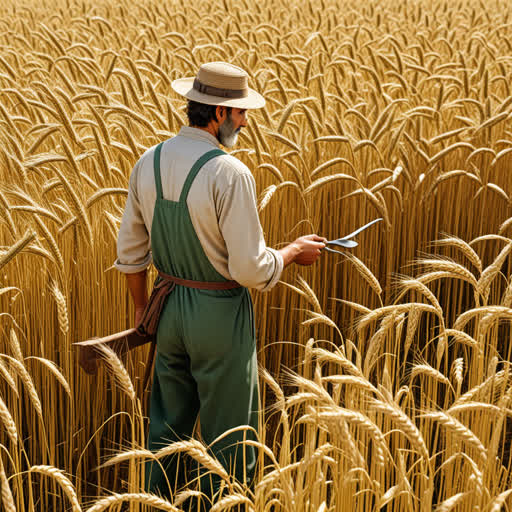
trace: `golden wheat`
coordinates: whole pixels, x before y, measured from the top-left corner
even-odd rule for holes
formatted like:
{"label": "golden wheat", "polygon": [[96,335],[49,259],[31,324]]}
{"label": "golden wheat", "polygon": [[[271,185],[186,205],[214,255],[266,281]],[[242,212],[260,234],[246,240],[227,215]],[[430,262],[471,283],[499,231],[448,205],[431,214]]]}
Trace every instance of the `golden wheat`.
{"label": "golden wheat", "polygon": [[[213,509],[359,511],[392,508],[397,511],[498,510],[510,504],[509,401],[512,284],[510,242],[512,183],[508,171],[512,159],[509,4],[464,0],[455,6],[443,0],[420,3],[349,2],[341,8],[334,0],[291,2],[217,0],[136,5],[55,0],[51,5],[30,1],[21,6],[10,0],[1,5],[0,58],[0,263],[2,283],[0,289],[0,447],[2,505],[8,510],[53,510],[72,505],[73,510],[120,508],[174,510],[202,497],[193,480],[173,491],[174,503],[144,493],[144,460],[185,452],[225,482]],[[323,256],[314,267],[288,267],[282,277],[282,284],[267,294],[253,294],[261,371],[262,428],[256,441],[248,441],[261,456],[253,490],[238,483],[198,440],[179,441],[152,455],[146,449],[147,394],[141,389],[146,348],[118,358],[103,351],[117,386],[107,386],[108,374],[101,369],[93,379],[80,371],[71,342],[130,328],[133,311],[123,279],[111,268],[131,170],[143,151],[176,134],[186,120],[185,102],[171,91],[172,79],[195,74],[200,63],[223,59],[248,70],[251,85],[267,98],[266,108],[253,112],[233,154],[254,171],[262,223],[268,245],[279,247],[295,237],[315,232],[332,240],[379,215],[382,226],[357,235],[358,247]],[[412,261],[413,276],[402,275]]]}

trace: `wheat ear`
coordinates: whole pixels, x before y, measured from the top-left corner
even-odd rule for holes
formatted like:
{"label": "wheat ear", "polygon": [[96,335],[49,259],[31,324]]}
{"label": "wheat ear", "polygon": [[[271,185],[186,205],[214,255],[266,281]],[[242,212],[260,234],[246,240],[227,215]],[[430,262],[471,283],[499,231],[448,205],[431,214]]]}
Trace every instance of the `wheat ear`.
{"label": "wheat ear", "polygon": [[41,357],[34,356],[30,356],[25,359],[28,360],[32,359],[38,361],[49,369],[53,374],[64,389],[69,397],[71,398],[71,390],[68,382],[62,373],[59,369],[56,364],[49,360]]}
{"label": "wheat ear", "polygon": [[371,287],[379,297],[382,293],[382,289],[379,282],[375,276],[365,264],[358,258],[351,254],[347,257],[354,265],[358,271]]}
{"label": "wheat ear", "polygon": [[441,411],[437,412],[433,412],[425,414],[425,417],[438,421],[448,430],[454,433],[465,442],[476,449],[482,459],[486,461],[487,457],[487,453],[485,448],[480,440],[467,426],[451,416]]}
{"label": "wheat ear", "polygon": [[459,249],[469,260],[476,267],[481,274],[482,270],[482,263],[480,258],[473,248],[469,244],[463,240],[455,236],[451,236],[437,241],[433,244],[440,246],[447,245],[455,247]]}
{"label": "wheat ear", "polygon": [[499,512],[502,510],[503,506],[508,498],[512,493],[512,488],[501,493],[491,502],[490,507],[490,512]]}
{"label": "wheat ear", "polygon": [[18,395],[18,391],[16,383],[9,370],[6,366],[2,361],[0,358],[0,373],[11,388],[17,397]]}
{"label": "wheat ear", "polygon": [[447,385],[451,388],[451,383],[447,377],[439,371],[427,364],[416,364],[413,368],[410,381],[412,382],[415,376],[420,375],[426,375],[437,381]]}
{"label": "wheat ear", "polygon": [[461,491],[461,493],[456,494],[445,500],[439,504],[435,511],[436,512],[449,512],[455,508],[464,498],[468,494]]}
{"label": "wheat ear", "polygon": [[30,230],[25,233],[23,237],[7,250],[7,251],[0,255],[0,269],[4,266],[10,261],[19,253],[31,242],[36,238],[36,233]]}
{"label": "wheat ear", "polygon": [[74,487],[70,480],[64,475],[63,471],[59,469],[52,466],[42,465],[32,466],[29,471],[32,472],[36,472],[47,476],[57,481],[65,493],[71,503],[73,512],[82,512]]}
{"label": "wheat ear", "polygon": [[193,439],[189,441],[180,441],[172,443],[162,448],[154,453],[148,450],[140,449],[123,452],[113,457],[99,467],[101,468],[127,461],[139,458],[156,460],[179,453],[186,453],[199,462],[206,468],[226,480],[229,481],[229,475],[221,464],[215,459],[208,454],[207,450],[203,444],[197,440]]}
{"label": "wheat ear", "polygon": [[18,443],[18,437],[16,425],[11,415],[9,410],[4,402],[0,396],[0,418],[2,421],[10,439],[15,447]]}
{"label": "wheat ear", "polygon": [[385,444],[383,434],[376,424],[372,422],[369,418],[360,412],[344,409],[336,409],[319,412],[318,417],[322,419],[329,419],[333,420],[342,418],[350,423],[358,426],[367,431],[370,435],[374,442],[376,462],[379,466],[383,468],[385,463],[384,454]]}
{"label": "wheat ear", "polygon": [[186,500],[192,497],[200,497],[204,494],[199,491],[197,491],[188,489],[183,491],[182,491],[176,495],[173,504],[176,508],[177,507],[181,506]]}
{"label": "wheat ear", "polygon": [[462,357],[454,360],[452,368],[453,374],[457,389],[457,394],[459,397],[461,389],[463,380],[464,360]]}
{"label": "wheat ear", "polygon": [[0,354],[0,355],[9,360],[10,363],[17,373],[21,379],[27,391],[37,413],[41,419],[43,419],[42,412],[42,408],[40,400],[32,379],[26,368],[22,362],[17,359],[12,357],[5,354]]}
{"label": "wheat ear", "polygon": [[69,332],[69,323],[68,310],[65,296],[63,294],[60,290],[56,282],[54,282],[51,288],[51,290],[57,305],[59,327],[62,333],[65,335]]}
{"label": "wheat ear", "polygon": [[410,441],[417,449],[426,462],[429,463],[429,456],[424,439],[416,426],[412,421],[399,407],[380,400],[375,400],[372,404],[372,409],[390,417],[400,428],[403,433],[408,437]]}
{"label": "wheat ear", "polygon": [[484,298],[486,301],[490,292],[491,283],[497,275],[501,268],[505,260],[512,249],[512,243],[510,243],[505,247],[504,247],[492,264],[487,267],[482,273],[478,281],[476,289],[478,294]]}
{"label": "wheat ear", "polygon": [[243,509],[249,512],[254,512],[254,506],[251,500],[247,497],[243,495],[239,494],[232,494],[221,499],[211,508],[211,512],[218,512],[231,509],[232,507],[246,505],[247,507]]}
{"label": "wheat ear", "polygon": [[116,380],[123,391],[129,396],[132,401],[135,401],[136,395],[132,382],[126,369],[114,351],[109,347],[103,344],[99,344],[97,348],[102,355],[105,361],[112,371]]}
{"label": "wheat ear", "polygon": [[4,468],[1,456],[0,457],[0,477],[1,499],[5,512],[17,512],[16,506],[14,500],[12,493]]}
{"label": "wheat ear", "polygon": [[155,495],[142,493],[127,493],[123,494],[115,494],[101,499],[95,502],[93,506],[86,510],[86,512],[101,512],[113,506],[118,506],[126,501],[132,503],[132,502],[139,503],[161,510],[168,512],[181,512],[179,509],[172,505],[167,501]]}

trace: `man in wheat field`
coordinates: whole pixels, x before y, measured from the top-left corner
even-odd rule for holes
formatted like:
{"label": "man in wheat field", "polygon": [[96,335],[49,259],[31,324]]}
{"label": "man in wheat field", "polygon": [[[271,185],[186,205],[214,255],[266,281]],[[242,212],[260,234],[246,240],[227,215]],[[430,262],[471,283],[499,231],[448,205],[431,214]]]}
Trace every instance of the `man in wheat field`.
{"label": "man in wheat field", "polygon": [[[220,145],[230,148],[235,145],[239,131],[247,125],[246,110],[265,106],[264,97],[248,87],[248,74],[240,68],[226,63],[215,62],[202,65],[195,77],[176,80],[171,84],[174,90],[188,99],[187,113],[190,126],[183,127],[176,136],[146,151],[134,167],[130,180],[128,197],[118,239],[116,268],[127,275],[127,283],[135,304],[137,325],[147,303],[146,270],[152,259],[162,280],[173,283],[160,316],[156,335],[157,347],[150,407],[149,448],[156,451],[173,441],[190,439],[199,412],[202,438],[208,446],[227,430],[246,425],[258,430],[258,380],[253,309],[248,287],[263,291],[270,290],[279,280],[284,267],[293,262],[309,266],[318,258],[326,240],[316,235],[302,237],[278,251],[266,246],[257,211],[255,181],[249,169],[239,160],[221,150]],[[240,481],[251,481],[256,461],[254,448],[237,445],[245,436],[241,429],[210,446],[211,450],[228,471],[233,471]],[[148,465],[148,490],[166,495],[184,482],[183,471],[173,459],[163,463],[164,472],[157,463]],[[201,490],[212,497],[211,479],[202,477]]]}

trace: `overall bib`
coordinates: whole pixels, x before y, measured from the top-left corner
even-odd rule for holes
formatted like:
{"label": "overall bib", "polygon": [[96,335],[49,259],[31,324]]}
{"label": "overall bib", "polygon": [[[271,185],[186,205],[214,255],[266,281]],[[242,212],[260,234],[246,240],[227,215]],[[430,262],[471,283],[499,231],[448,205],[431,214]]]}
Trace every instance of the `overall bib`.
{"label": "overall bib", "polygon": [[[173,442],[190,439],[199,412],[202,439],[208,445],[227,430],[245,424],[258,430],[258,380],[253,309],[250,294],[245,287],[223,290],[198,289],[177,285],[167,298],[160,317],[156,337],[156,355],[150,403],[149,449],[155,451]],[[225,153],[218,149],[207,152],[194,165],[187,176],[178,202],[163,199],[159,160],[162,143],[156,147],[154,158],[154,170],[157,195],[151,231],[151,245],[154,264],[159,271],[184,279],[205,282],[227,282],[225,278],[217,272],[206,256],[194,229],[187,205],[187,198],[194,179],[207,161]],[[244,439],[255,439],[247,430],[232,434],[210,447],[212,454],[240,481],[251,482],[256,462],[255,449],[238,444]],[[149,462],[146,467],[147,490],[166,496],[186,482],[184,472],[175,459],[161,460],[165,474],[157,462]],[[211,497],[220,484],[211,474],[200,478],[201,490]]]}

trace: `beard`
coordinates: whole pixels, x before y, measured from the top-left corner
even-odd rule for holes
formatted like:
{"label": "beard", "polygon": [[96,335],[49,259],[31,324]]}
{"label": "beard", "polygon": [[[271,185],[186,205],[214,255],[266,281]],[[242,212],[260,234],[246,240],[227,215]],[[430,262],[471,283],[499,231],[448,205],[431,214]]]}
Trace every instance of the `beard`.
{"label": "beard", "polygon": [[234,147],[237,141],[238,135],[241,128],[235,129],[233,121],[231,117],[231,113],[229,113],[226,119],[219,127],[217,138],[222,145],[228,148]]}

